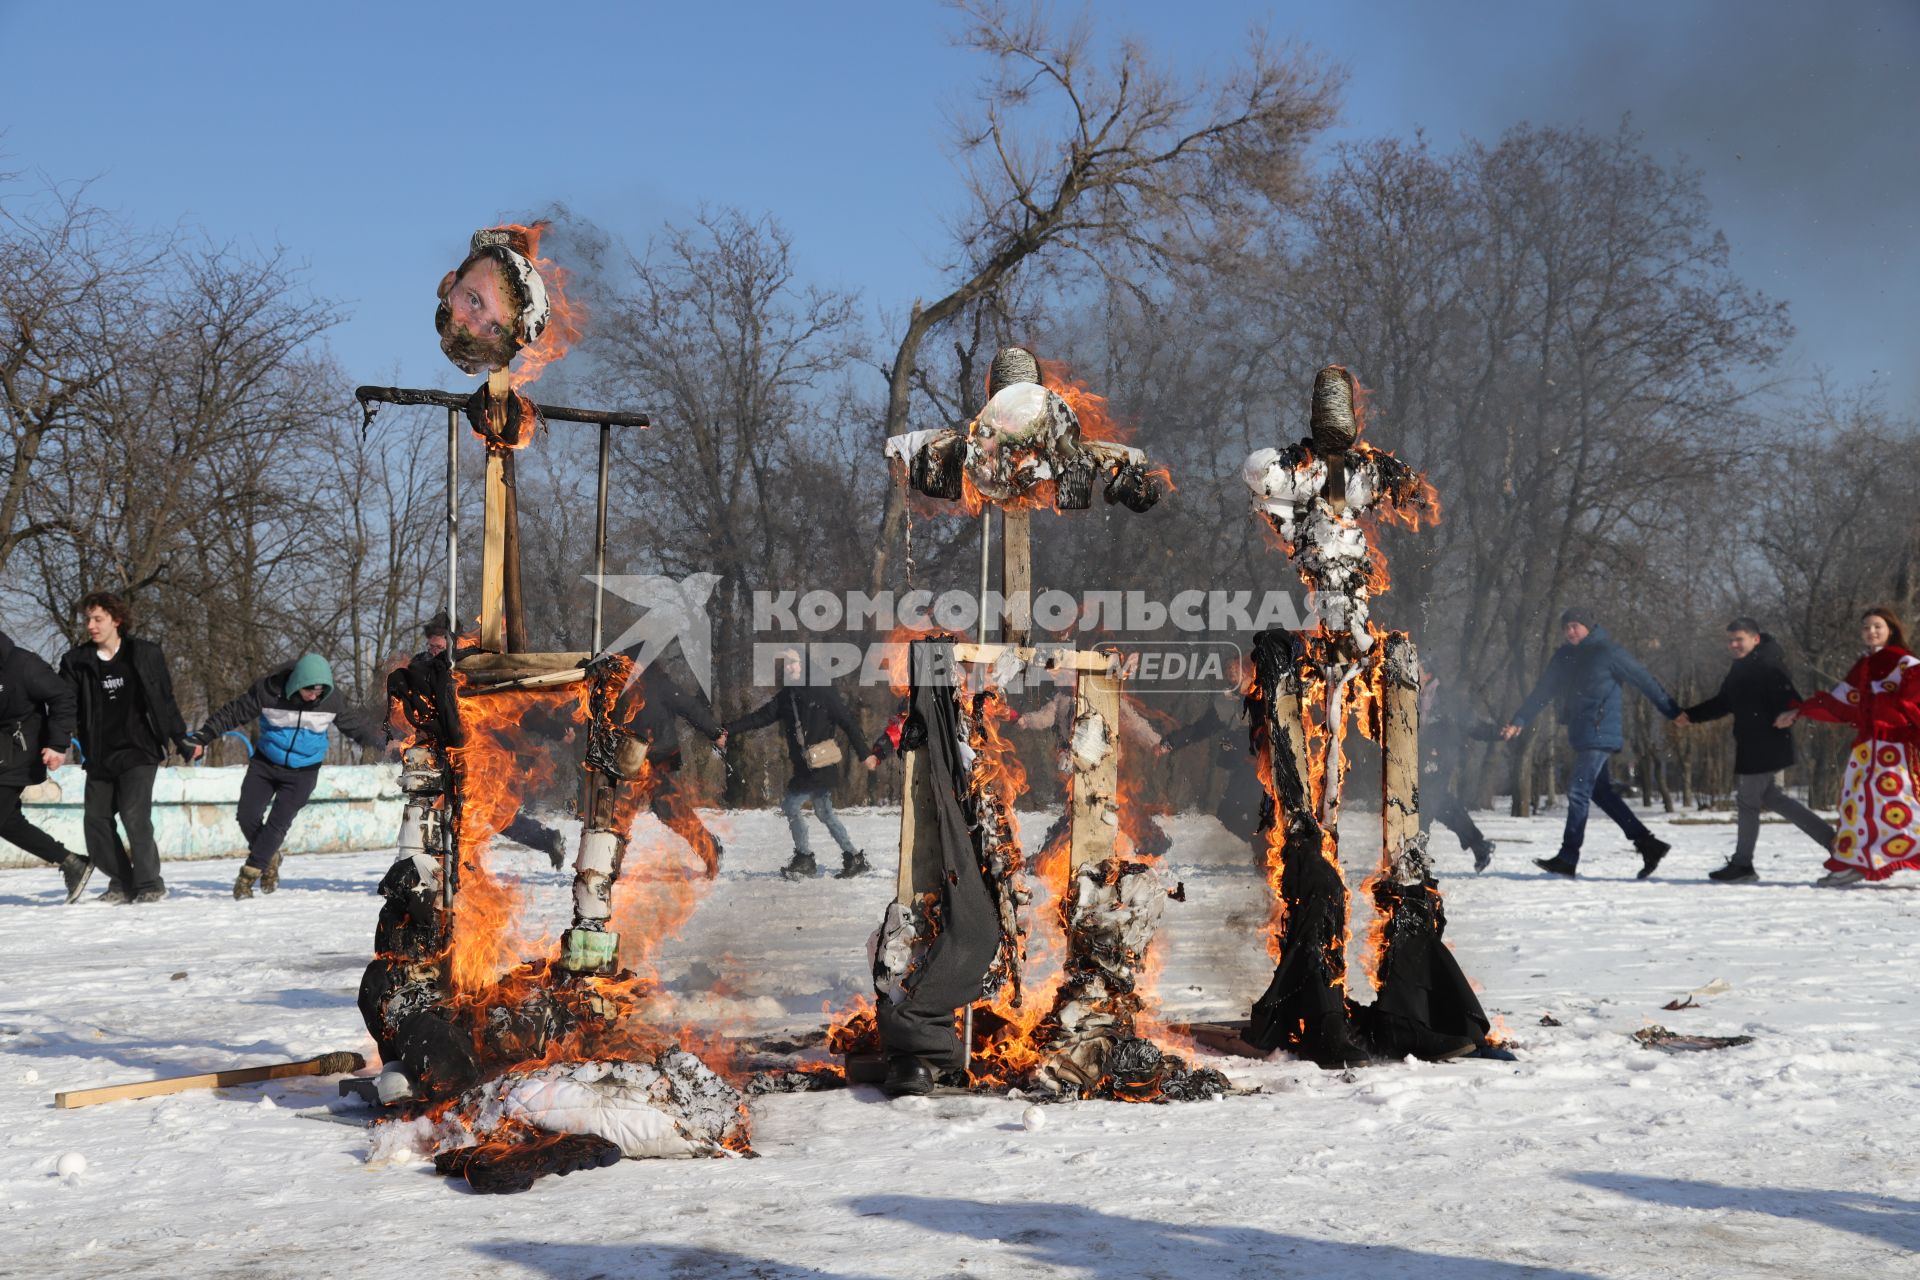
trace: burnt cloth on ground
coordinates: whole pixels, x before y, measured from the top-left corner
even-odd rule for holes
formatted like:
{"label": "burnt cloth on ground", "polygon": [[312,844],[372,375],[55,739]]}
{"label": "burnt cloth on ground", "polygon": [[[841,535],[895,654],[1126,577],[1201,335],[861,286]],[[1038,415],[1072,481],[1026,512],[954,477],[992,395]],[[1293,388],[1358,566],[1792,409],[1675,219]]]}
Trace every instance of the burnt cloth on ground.
{"label": "burnt cloth on ground", "polygon": [[434,1158],[434,1167],[440,1174],[464,1179],[474,1191],[482,1193],[514,1193],[530,1189],[536,1179],[547,1174],[565,1175],[574,1171],[612,1166],[622,1158],[621,1147],[606,1138],[586,1133],[568,1133],[545,1136],[522,1144],[510,1145],[495,1143],[459,1148],[441,1153]]}
{"label": "burnt cloth on ground", "polygon": [[962,796],[966,794],[968,774],[961,752],[955,689],[939,676],[955,670],[951,640],[918,640],[912,645],[914,682],[903,745],[925,734],[919,746],[931,779],[935,825],[943,874],[939,930],[917,971],[908,978],[905,998],[897,1004],[882,996],[877,1019],[884,1053],[918,1057],[937,1074],[961,1069],[965,1057],[955,1025],[956,1010],[979,999],[983,980],[1001,943],[997,910],[982,870]]}

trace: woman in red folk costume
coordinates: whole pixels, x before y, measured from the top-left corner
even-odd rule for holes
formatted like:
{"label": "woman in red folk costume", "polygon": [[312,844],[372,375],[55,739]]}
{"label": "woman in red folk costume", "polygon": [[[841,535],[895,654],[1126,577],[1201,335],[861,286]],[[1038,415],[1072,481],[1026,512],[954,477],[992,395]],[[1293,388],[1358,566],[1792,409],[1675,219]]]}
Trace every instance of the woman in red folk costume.
{"label": "woman in red folk costume", "polygon": [[1920,659],[1908,652],[1902,624],[1892,610],[1876,607],[1862,614],[1862,638],[1868,650],[1833,690],[1816,694],[1779,716],[1775,726],[1785,728],[1798,718],[1853,725],[1856,731],[1841,792],[1839,829],[1820,886],[1836,887],[1883,879],[1904,868],[1920,868],[1920,786],[1916,786],[1916,768],[1920,762]]}

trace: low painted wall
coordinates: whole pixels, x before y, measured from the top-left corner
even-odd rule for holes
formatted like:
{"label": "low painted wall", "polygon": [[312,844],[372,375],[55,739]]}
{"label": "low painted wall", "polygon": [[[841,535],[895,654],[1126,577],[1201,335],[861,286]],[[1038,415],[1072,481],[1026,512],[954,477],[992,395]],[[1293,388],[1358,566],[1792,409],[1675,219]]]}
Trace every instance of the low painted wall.
{"label": "low painted wall", "polygon": [[[323,766],[314,794],[293,823],[286,846],[289,855],[387,848],[395,844],[402,809],[396,764]],[[209,859],[245,856],[246,846],[234,815],[245,767],[181,767],[162,767],[155,783],[153,814],[156,838],[163,860]],[[84,772],[71,764],[52,774],[61,794],[57,801],[25,803],[26,817],[77,852],[85,852],[83,829]],[[38,859],[8,843],[0,842],[0,867],[43,866]]]}

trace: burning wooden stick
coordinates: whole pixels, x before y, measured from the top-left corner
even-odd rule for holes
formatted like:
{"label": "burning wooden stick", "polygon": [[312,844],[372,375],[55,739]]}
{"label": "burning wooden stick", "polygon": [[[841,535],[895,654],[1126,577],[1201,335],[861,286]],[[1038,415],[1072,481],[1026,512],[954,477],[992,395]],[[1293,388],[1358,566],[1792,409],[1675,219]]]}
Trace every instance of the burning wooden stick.
{"label": "burning wooden stick", "polygon": [[117,1100],[162,1096],[199,1089],[213,1089],[294,1077],[345,1074],[363,1069],[367,1063],[359,1053],[335,1052],[302,1061],[294,1061],[57,1093],[53,1104],[60,1109],[70,1109]]}

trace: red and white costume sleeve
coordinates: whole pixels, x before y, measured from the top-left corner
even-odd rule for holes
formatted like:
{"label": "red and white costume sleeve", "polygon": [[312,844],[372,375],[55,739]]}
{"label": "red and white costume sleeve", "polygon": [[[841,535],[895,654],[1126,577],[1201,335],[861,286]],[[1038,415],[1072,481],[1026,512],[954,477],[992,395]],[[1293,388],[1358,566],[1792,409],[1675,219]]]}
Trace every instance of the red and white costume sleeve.
{"label": "red and white costume sleeve", "polygon": [[1855,726],[1856,731],[1840,795],[1838,832],[1826,866],[1829,870],[1858,869],[1870,880],[1883,879],[1904,868],[1920,868],[1920,787],[1915,784],[1920,767],[1920,659],[1892,645],[1860,658],[1841,683],[1804,701],[1796,708],[1803,718]]}

